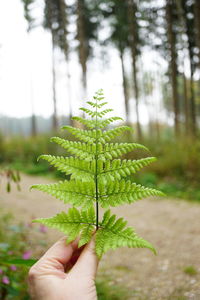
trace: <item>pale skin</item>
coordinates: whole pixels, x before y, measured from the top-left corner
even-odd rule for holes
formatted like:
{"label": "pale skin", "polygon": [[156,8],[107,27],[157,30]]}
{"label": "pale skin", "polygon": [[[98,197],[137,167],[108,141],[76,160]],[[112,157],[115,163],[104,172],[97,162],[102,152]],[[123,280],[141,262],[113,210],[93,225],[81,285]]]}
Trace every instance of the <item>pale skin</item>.
{"label": "pale skin", "polygon": [[28,278],[30,295],[32,300],[97,300],[97,295],[96,291],[95,280],[98,264],[98,259],[95,253],[94,244],[94,238],[84,247],[78,248],[78,242],[77,240],[67,245],[66,242],[66,238],[62,238],[49,249],[40,259],[36,264],[31,267]]}

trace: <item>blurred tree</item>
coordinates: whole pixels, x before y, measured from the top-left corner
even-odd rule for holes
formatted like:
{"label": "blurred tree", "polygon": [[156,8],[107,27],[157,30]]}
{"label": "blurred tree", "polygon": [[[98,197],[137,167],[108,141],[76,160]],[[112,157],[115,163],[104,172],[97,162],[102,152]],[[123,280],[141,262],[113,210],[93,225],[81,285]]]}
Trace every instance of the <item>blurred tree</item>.
{"label": "blurred tree", "polygon": [[[157,82],[160,75],[164,77],[158,82],[164,82],[165,86],[162,91],[165,110],[174,121],[174,131],[178,137],[184,124],[184,131],[196,135],[198,120],[199,91],[197,89],[197,80],[200,80],[200,0],[165,0],[161,1],[147,0],[126,0],[122,1],[112,0],[75,0],[67,2],[66,0],[42,0],[44,4],[44,11],[43,26],[52,33],[52,61],[54,113],[53,127],[57,128],[56,93],[55,49],[59,48],[64,54],[66,62],[68,63],[70,50],[77,51],[82,72],[82,80],[83,96],[86,96],[87,82],[87,70],[88,60],[93,57],[97,47],[98,51],[104,47],[108,57],[113,46],[117,49],[121,64],[122,84],[126,117],[126,121],[130,122],[130,98],[135,98],[135,107],[138,137],[142,138],[142,133],[140,121],[140,111],[139,107],[141,102],[146,103],[148,111],[149,109],[147,102],[152,106],[156,105],[155,114],[159,115],[158,101],[154,100],[154,95],[147,90],[148,82],[143,82],[143,74],[146,70],[139,66],[140,58],[149,51],[156,56],[154,66],[157,62],[157,55],[162,57],[169,66],[163,69],[162,63],[157,69],[161,68],[159,75],[155,75],[157,71],[152,73],[154,77],[153,81]],[[26,18],[31,28],[35,27],[32,11],[33,4],[38,0],[21,0],[24,4]],[[69,25],[76,23],[76,27],[69,33]],[[69,48],[69,40],[79,42],[76,48],[77,43],[71,43]],[[70,78],[69,67],[67,69],[68,83]],[[190,75],[187,70],[188,61],[190,66]],[[131,62],[129,67],[127,63],[128,57]],[[132,81],[129,75],[130,69],[132,73]],[[154,83],[155,89],[159,89],[158,85]],[[71,104],[69,100],[70,111],[71,113]],[[158,115],[155,120],[160,120]],[[162,71],[166,69],[166,74]]]}
{"label": "blurred tree", "polygon": [[196,121],[196,110],[195,103],[194,82],[194,76],[196,64],[195,59],[196,58],[195,53],[195,42],[194,21],[194,13],[193,15],[194,9],[194,2],[192,1],[188,1],[182,0],[182,4],[184,12],[185,19],[186,25],[186,31],[188,43],[188,48],[190,64],[190,114],[191,112],[190,121],[190,131],[192,135],[196,135],[197,126]]}
{"label": "blurred tree", "polygon": [[[67,31],[68,22],[67,13],[67,8],[65,0],[44,0],[44,9],[43,20],[41,25],[46,29],[50,31],[52,39],[52,83],[53,103],[54,111],[53,116],[52,128],[55,132],[58,127],[57,112],[56,86],[56,81],[55,58],[55,50],[57,46],[64,54],[67,65],[67,80],[68,78],[67,86],[68,92],[69,114],[71,119],[72,113],[71,109],[70,84],[69,86],[70,75],[68,63],[69,55],[69,49],[67,37],[68,32]],[[29,25],[29,31],[39,25],[36,25],[36,20],[32,16],[32,10],[34,9],[33,4],[36,3],[36,0],[20,0],[23,2],[24,8],[25,17]]]}
{"label": "blurred tree", "polygon": [[92,1],[86,0],[76,0],[75,7],[75,14],[77,17],[77,23],[76,38],[78,41],[78,56],[82,71],[82,81],[83,93],[83,97],[85,97],[87,93],[87,61],[92,55],[93,50],[92,43],[93,42],[98,40],[98,34],[97,34],[99,26],[98,19],[99,11],[97,3]]}
{"label": "blurred tree", "polygon": [[174,113],[174,118],[175,132],[177,136],[180,134],[179,121],[179,105],[178,88],[178,84],[177,80],[178,76],[177,62],[177,58],[176,37],[176,32],[174,28],[175,26],[174,21],[176,16],[175,15],[175,9],[173,0],[167,0],[166,3],[166,13],[167,29],[168,41],[170,57],[170,73],[172,89],[172,94]]}
{"label": "blurred tree", "polygon": [[137,5],[136,0],[125,0],[127,5],[127,15],[129,30],[129,35],[128,35],[130,50],[131,50],[132,64],[133,79],[134,89],[134,94],[136,105],[136,110],[137,128],[138,138],[140,139],[142,138],[142,134],[139,116],[139,95],[138,80],[137,59],[139,52],[139,29],[137,17]]}
{"label": "blurred tree", "polygon": [[103,41],[103,45],[113,45],[117,48],[119,55],[121,63],[122,81],[125,109],[126,123],[130,123],[129,96],[129,85],[125,65],[125,52],[129,45],[128,37],[129,33],[129,29],[127,19],[127,3],[123,1],[111,0],[109,1],[104,1],[105,6],[101,10],[103,17],[109,21],[110,33],[107,39]]}

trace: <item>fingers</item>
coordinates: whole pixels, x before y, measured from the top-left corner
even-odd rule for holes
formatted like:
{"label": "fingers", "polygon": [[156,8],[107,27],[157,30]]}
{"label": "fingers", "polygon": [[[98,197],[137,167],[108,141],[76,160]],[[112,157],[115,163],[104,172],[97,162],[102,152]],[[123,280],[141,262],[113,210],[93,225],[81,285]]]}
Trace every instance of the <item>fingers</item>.
{"label": "fingers", "polygon": [[85,246],[78,259],[76,263],[71,271],[72,273],[77,272],[79,275],[84,276],[88,276],[92,278],[95,278],[97,270],[99,260],[98,259],[95,252],[95,236],[93,236],[93,237],[89,243]]}
{"label": "fingers", "polygon": [[76,240],[71,243],[67,245],[66,242],[66,237],[59,239],[50,249],[46,250],[48,251],[44,254],[43,258],[47,259],[52,258],[56,259],[57,261],[64,265],[65,264],[69,261],[74,251],[77,249],[78,245],[78,241]]}
{"label": "fingers", "polygon": [[72,256],[74,251],[77,249],[78,245],[78,240],[73,241],[73,242],[68,245],[66,243],[66,238],[63,238],[58,241],[49,249],[47,251],[41,258],[32,268],[32,269],[36,270],[36,269],[40,271],[42,275],[43,274],[52,271],[58,270],[64,272],[65,268],[65,266],[70,260]]}

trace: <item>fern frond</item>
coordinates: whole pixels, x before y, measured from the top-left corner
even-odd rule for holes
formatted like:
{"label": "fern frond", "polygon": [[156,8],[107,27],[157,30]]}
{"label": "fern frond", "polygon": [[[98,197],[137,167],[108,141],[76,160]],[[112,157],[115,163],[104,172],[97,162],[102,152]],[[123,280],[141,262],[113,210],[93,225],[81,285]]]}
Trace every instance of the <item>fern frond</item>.
{"label": "fern frond", "polygon": [[[77,158],[71,156],[69,157],[58,156],[46,155],[42,155],[37,159],[43,159],[47,161],[52,165],[57,168],[57,170],[61,171],[67,175],[72,174],[71,179],[75,178],[78,180],[90,181],[94,176],[94,172],[92,172],[92,165],[95,164],[86,160],[81,160]],[[94,169],[94,166],[93,165],[93,169]]]}
{"label": "fern frond", "polygon": [[109,112],[113,111],[113,109],[107,109],[103,111],[92,111],[89,109],[81,107],[80,110],[86,113],[93,118],[96,117],[96,116],[101,118],[102,117]]}
{"label": "fern frond", "polygon": [[146,166],[155,161],[156,161],[156,157],[148,157],[143,159],[135,160],[124,160],[116,159],[112,161],[109,160],[105,161],[104,168],[102,172],[98,176],[99,179],[108,180],[112,180],[116,179],[120,180],[122,178],[120,177],[125,177],[135,173],[142,168]]}
{"label": "fern frond", "polygon": [[127,126],[121,126],[110,130],[106,130],[102,132],[102,138],[107,142],[113,139],[117,136],[121,135],[123,132],[128,131],[132,131],[132,128],[131,128]]}
{"label": "fern frond", "polygon": [[108,159],[112,159],[116,157],[118,157],[135,149],[141,149],[148,150],[146,147],[140,144],[134,143],[108,143],[104,144],[104,145],[100,143],[94,144],[85,143],[70,141],[57,137],[52,137],[51,140],[52,141],[58,144],[65,149],[70,153],[73,154],[82,159],[90,160],[94,159],[94,158],[97,152],[99,159],[105,160]]}
{"label": "fern frond", "polygon": [[104,208],[111,206],[117,206],[123,203],[133,203],[143,198],[151,196],[163,196],[165,195],[161,192],[155,189],[145,187],[135,183],[130,182],[132,181],[120,180],[122,181],[114,180],[116,181],[99,182],[99,201],[100,205]]}
{"label": "fern frond", "polygon": [[95,229],[95,214],[94,209],[92,206],[91,208],[87,210],[83,210],[80,212],[75,208],[74,207],[69,209],[67,214],[64,212],[62,212],[53,217],[49,218],[43,218],[34,220],[33,222],[35,222],[43,224],[51,228],[54,228],[59,230],[67,235],[67,243],[69,243],[74,240],[80,235],[79,246],[80,247],[85,244],[90,240]]}
{"label": "fern frond", "polygon": [[94,120],[88,120],[81,117],[76,116],[71,118],[73,120],[75,120],[86,126],[91,129],[95,128],[96,125],[95,124]]}
{"label": "fern frond", "polygon": [[67,130],[69,132],[77,138],[83,141],[92,144],[90,143],[94,143],[95,139],[95,130],[85,130],[77,128],[75,128],[71,126],[63,126],[61,129]]}
{"label": "fern frond", "polygon": [[107,104],[108,104],[108,102],[104,102],[99,104],[100,103],[90,102],[92,101],[87,101],[87,105],[88,104],[94,108],[101,108]]}
{"label": "fern frond", "polygon": [[72,117],[72,120],[75,120],[81,123],[91,129],[94,129],[95,127],[104,128],[110,124],[116,121],[120,121],[119,120],[123,121],[124,120],[120,117],[111,117],[107,119],[103,120],[99,120],[96,122],[93,121],[95,120],[88,120],[81,117]]}
{"label": "fern frond", "polygon": [[57,137],[52,137],[51,140],[52,141],[58,144],[65,149],[70,153],[75,155],[83,159],[90,160],[94,158],[94,156],[96,149],[96,145],[94,144],[91,145],[86,143],[76,142],[70,141]]}
{"label": "fern frond", "polygon": [[123,121],[123,118],[119,117],[111,117],[107,119],[106,119],[102,121],[103,120],[99,120],[97,123],[97,126],[102,129],[103,128],[104,128],[112,123],[116,121]]}
{"label": "fern frond", "polygon": [[45,192],[51,195],[64,202],[64,203],[68,203],[73,205],[75,206],[90,207],[93,205],[95,198],[95,186],[94,181],[87,182],[81,181],[69,180],[71,181],[64,180],[66,181],[61,181],[57,183],[49,184],[37,184],[32,186],[31,188],[34,189]]}
{"label": "fern frond", "polygon": [[123,132],[128,131],[132,131],[132,128],[131,128],[127,126],[122,126],[109,130],[105,131],[99,130],[101,129],[95,130],[85,130],[77,128],[75,128],[71,126],[63,126],[62,129],[64,129],[68,131],[73,135],[79,139],[83,141],[92,144],[90,143],[95,143],[95,141],[97,141],[101,143],[105,143],[113,139],[117,136],[121,135]]}
{"label": "fern frond", "polygon": [[115,249],[119,247],[125,246],[133,248],[149,248],[155,254],[156,252],[153,246],[148,242],[141,238],[137,236],[133,228],[129,227],[125,228],[127,223],[123,218],[120,218],[116,220],[116,215],[111,215],[110,209],[104,213],[104,214],[102,222],[100,222],[100,227],[98,231],[96,233],[96,252],[99,258],[100,257],[101,257],[103,253],[104,253],[110,249]]}
{"label": "fern frond", "polygon": [[[32,188],[45,192],[61,200],[74,206],[67,213],[63,212],[49,219],[40,219],[35,221],[60,230],[67,234],[69,242],[80,236],[79,246],[86,244],[91,238],[94,231],[96,228],[96,252],[99,257],[109,249],[114,249],[121,246],[136,247],[145,247],[155,251],[151,244],[136,235],[135,231],[131,228],[126,226],[126,221],[122,218],[116,219],[116,216],[111,214],[110,210],[105,212],[101,222],[99,220],[99,206],[104,207],[117,206],[123,203],[129,204],[146,197],[153,196],[163,196],[163,193],[155,189],[145,187],[121,178],[135,173],[155,160],[154,156],[136,160],[122,160],[118,158],[127,153],[136,149],[148,150],[145,146],[135,143],[110,143],[111,140],[127,131],[132,129],[127,126],[121,126],[106,131],[104,128],[116,121],[124,121],[119,117],[103,118],[107,114],[113,110],[103,108],[108,103],[104,101],[103,90],[98,90],[92,100],[87,102],[91,109],[81,107],[81,110],[90,116],[90,120],[79,117],[71,118],[79,122],[89,129],[81,129],[68,126],[62,127],[81,141],[70,141],[56,136],[50,139],[68,151],[72,156],[67,157],[59,156],[43,155],[39,157],[48,162],[62,172],[70,176],[70,180],[61,181],[53,184],[41,184],[33,185]],[[81,211],[76,210],[76,206],[82,207]],[[93,207],[95,204],[95,212]]]}
{"label": "fern frond", "polygon": [[103,146],[103,150],[102,150],[98,152],[99,156],[99,158],[105,161],[107,159],[112,159],[120,156],[136,149],[141,149],[149,151],[148,150],[145,146],[135,143],[107,143]]}

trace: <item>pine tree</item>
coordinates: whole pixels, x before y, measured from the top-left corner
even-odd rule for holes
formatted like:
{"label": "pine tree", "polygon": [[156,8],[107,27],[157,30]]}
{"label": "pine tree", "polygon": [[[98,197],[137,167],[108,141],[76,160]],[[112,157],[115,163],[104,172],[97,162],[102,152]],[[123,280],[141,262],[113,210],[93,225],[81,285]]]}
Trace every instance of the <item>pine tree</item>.
{"label": "pine tree", "polygon": [[[128,130],[132,130],[127,126],[121,126],[108,130],[104,130],[105,127],[115,121],[123,119],[116,117],[103,118],[106,114],[112,111],[112,109],[104,109],[106,103],[101,89],[95,95],[92,101],[86,102],[92,109],[84,108],[79,108],[89,116],[88,120],[77,116],[72,118],[87,127],[89,129],[81,129],[68,126],[62,127],[81,141],[71,141],[56,137],[51,138],[51,140],[66,149],[72,156],[67,157],[46,155],[39,156],[48,162],[59,170],[67,175],[71,175],[70,180],[66,180],[51,184],[41,184],[33,185],[32,188],[45,192],[59,199],[74,206],[66,212],[62,212],[53,217],[45,219],[45,218],[35,220],[35,221],[60,230],[66,234],[68,243],[80,235],[79,246],[86,244],[91,238],[96,230],[96,252],[99,258],[108,250],[123,246],[143,248],[150,248],[155,254],[155,250],[151,244],[138,236],[132,227],[126,227],[127,222],[122,218],[117,219],[116,216],[111,214],[110,207],[114,207],[126,203],[131,204],[138,200],[148,196],[163,196],[162,192],[151,188],[144,187],[126,179],[126,177],[155,161],[154,156],[136,160],[116,159],[118,157],[135,149],[139,149],[148,150],[144,145],[133,143],[110,143],[111,140]],[[107,208],[101,221],[99,217],[99,207]],[[76,207],[81,207],[80,211]]]}

